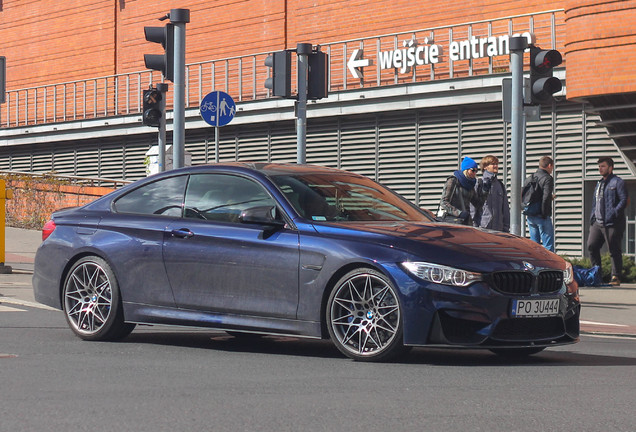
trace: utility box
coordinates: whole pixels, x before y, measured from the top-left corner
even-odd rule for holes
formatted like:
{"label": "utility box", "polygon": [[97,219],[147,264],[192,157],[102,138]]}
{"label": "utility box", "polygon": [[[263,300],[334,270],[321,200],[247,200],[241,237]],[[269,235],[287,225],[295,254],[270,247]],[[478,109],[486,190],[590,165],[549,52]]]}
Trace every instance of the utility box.
{"label": "utility box", "polygon": [[[159,149],[158,145],[153,145],[145,154],[144,164],[146,167],[146,175],[149,176],[164,171],[173,170],[173,158],[172,145],[166,146],[165,163],[166,165],[163,170],[159,170]],[[192,166],[192,154],[185,150],[184,159],[184,166]]]}

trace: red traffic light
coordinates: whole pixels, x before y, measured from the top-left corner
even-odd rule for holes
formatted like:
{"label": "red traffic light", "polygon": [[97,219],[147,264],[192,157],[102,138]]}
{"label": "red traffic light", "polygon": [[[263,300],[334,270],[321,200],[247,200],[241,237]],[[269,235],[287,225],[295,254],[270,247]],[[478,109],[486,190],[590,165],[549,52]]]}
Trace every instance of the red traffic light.
{"label": "red traffic light", "polygon": [[144,99],[144,103],[149,104],[153,104],[153,105],[158,103],[162,100],[162,96],[161,92],[156,89],[153,88],[146,91],[145,90],[143,95]]}
{"label": "red traffic light", "polygon": [[531,67],[537,72],[542,74],[549,72],[553,68],[561,64],[562,62],[562,56],[560,52],[555,50],[539,50],[533,58],[532,60]]}
{"label": "red traffic light", "polygon": [[534,105],[549,103],[553,101],[553,94],[559,92],[562,88],[562,83],[558,78],[553,76],[553,68],[561,64],[563,59],[561,53],[556,50],[544,50],[539,47],[534,46],[530,46],[530,83],[531,103]]}
{"label": "red traffic light", "polygon": [[143,124],[148,126],[159,127],[164,114],[163,107],[160,103],[162,101],[163,97],[161,92],[155,88],[151,88],[143,91],[143,100],[142,123]]}

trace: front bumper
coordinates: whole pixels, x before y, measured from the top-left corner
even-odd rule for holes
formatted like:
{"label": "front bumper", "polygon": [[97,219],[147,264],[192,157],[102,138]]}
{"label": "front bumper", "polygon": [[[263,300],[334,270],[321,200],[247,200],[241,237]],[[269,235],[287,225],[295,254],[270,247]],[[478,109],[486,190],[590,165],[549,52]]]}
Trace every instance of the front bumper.
{"label": "front bumper", "polygon": [[500,347],[552,346],[577,342],[579,338],[579,327],[580,305],[560,316],[529,318],[500,318],[491,322],[471,319],[455,311],[440,310],[435,313],[429,334],[427,344],[459,345],[480,347],[485,348]]}
{"label": "front bumper", "polygon": [[[580,302],[576,293],[569,293],[564,284],[558,291],[524,296],[495,291],[487,282],[477,282],[468,287],[460,288],[416,281],[408,276],[404,279],[397,282],[401,288],[404,311],[404,344],[412,346],[436,345],[479,348],[506,348],[550,346],[574,343],[579,340],[579,332]],[[548,299],[560,299],[558,312],[555,316],[537,317],[512,317],[512,302],[516,299]]]}

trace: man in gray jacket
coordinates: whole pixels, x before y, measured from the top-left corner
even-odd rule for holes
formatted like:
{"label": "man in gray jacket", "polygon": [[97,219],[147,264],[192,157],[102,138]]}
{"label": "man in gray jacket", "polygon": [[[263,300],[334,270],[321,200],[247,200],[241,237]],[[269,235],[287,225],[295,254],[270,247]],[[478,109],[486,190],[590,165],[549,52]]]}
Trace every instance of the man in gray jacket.
{"label": "man in gray jacket", "polygon": [[482,196],[484,188],[490,190],[483,205],[477,208],[471,204],[471,213],[474,226],[505,232],[509,232],[510,228],[510,211],[506,188],[504,184],[497,178],[499,167],[499,162],[498,158],[492,155],[486,155],[480,162],[480,167],[483,172],[482,178],[477,181],[476,188],[478,195]]}
{"label": "man in gray jacket", "polygon": [[610,284],[616,286],[620,286],[620,278],[622,271],[622,240],[626,225],[625,216],[625,210],[628,198],[627,192],[623,179],[613,174],[614,162],[611,157],[600,157],[598,161],[599,172],[602,177],[598,182],[594,192],[594,197],[592,204],[588,242],[588,249],[590,253],[591,262],[593,266],[601,266],[601,259],[600,250],[604,243],[608,243],[612,264],[612,276]]}

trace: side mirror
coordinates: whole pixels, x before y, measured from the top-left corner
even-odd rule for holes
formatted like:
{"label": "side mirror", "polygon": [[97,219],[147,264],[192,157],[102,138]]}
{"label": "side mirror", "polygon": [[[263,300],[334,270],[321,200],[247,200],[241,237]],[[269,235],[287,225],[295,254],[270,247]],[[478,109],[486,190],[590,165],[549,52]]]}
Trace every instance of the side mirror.
{"label": "side mirror", "polygon": [[239,219],[241,223],[265,225],[278,229],[285,227],[285,222],[274,217],[275,211],[275,206],[259,206],[246,209],[240,214]]}

